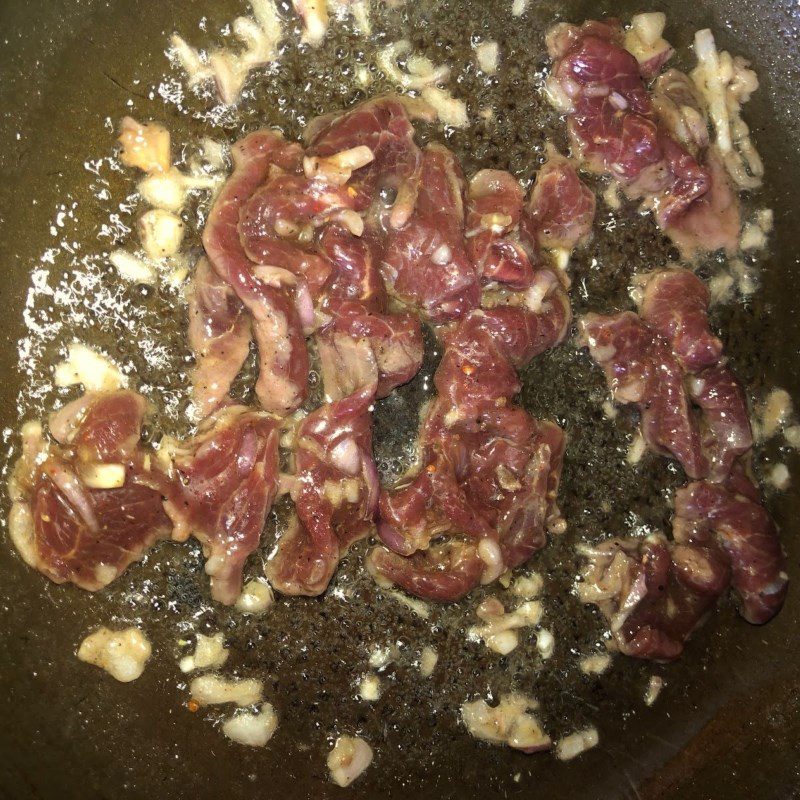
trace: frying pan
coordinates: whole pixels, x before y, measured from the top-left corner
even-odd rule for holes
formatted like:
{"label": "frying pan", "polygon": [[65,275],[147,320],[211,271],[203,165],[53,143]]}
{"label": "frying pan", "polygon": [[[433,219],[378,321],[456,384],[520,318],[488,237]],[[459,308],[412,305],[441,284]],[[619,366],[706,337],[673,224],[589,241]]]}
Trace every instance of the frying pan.
{"label": "frying pan", "polygon": [[[98,596],[50,584],[24,566],[6,541],[0,549],[0,749],[0,795],[4,798],[96,798],[339,797],[343,791],[328,782],[324,759],[334,734],[361,732],[377,754],[370,769],[348,790],[351,798],[499,798],[538,795],[554,798],[800,798],[800,596],[794,584],[779,618],[760,630],[742,622],[727,602],[694,637],[680,662],[665,666],[617,658],[610,673],[598,679],[577,674],[574,661],[599,641],[603,624],[571,595],[575,541],[667,525],[669,491],[681,482],[662,459],[648,457],[636,470],[624,466],[624,450],[636,420],[624,412],[612,426],[599,411],[606,390],[585,355],[568,345],[535,360],[524,373],[522,401],[534,414],[558,418],[571,436],[561,498],[571,531],[534,558],[533,566],[547,576],[547,625],[556,633],[556,655],[542,667],[529,641],[502,659],[464,640],[478,597],[433,612],[426,622],[381,593],[361,572],[359,547],[346,558],[328,598],[280,601],[265,617],[242,619],[209,604],[198,548],[165,544]],[[211,33],[242,10],[237,2],[186,0],[158,3],[141,0],[4,0],[0,6],[0,246],[2,318],[0,405],[9,460],[16,454],[14,433],[23,417],[40,416],[57,398],[40,370],[73,335],[104,347],[136,368],[139,384],[165,412],[153,424],[180,433],[185,381],[184,309],[168,291],[119,288],[99,256],[114,245],[104,222],[132,188],[130,177],[89,161],[112,152],[114,123],[125,113],[166,121],[178,143],[207,134],[232,140],[243,130],[275,123],[295,138],[308,117],[348,105],[364,95],[342,71],[364,45],[346,31],[330,38],[316,55],[289,49],[273,75],[251,82],[252,93],[238,118],[206,113],[206,101],[177,93],[162,51],[173,29],[198,42],[202,15]],[[669,40],[685,50],[695,29],[711,26],[720,46],[752,59],[763,85],[745,111],[767,166],[767,185],[752,202],[774,208],[776,225],[759,295],[716,312],[735,368],[756,399],[778,384],[800,399],[800,328],[794,286],[798,255],[795,215],[800,209],[800,54],[797,43],[800,12],[793,1],[678,0],[667,5]],[[552,22],[641,11],[631,2],[535,2],[521,20],[511,20],[508,0],[449,0],[440,3],[414,2],[401,12],[377,12],[388,42],[406,35],[438,61],[470,63],[470,34],[498,39],[505,63],[501,74],[488,84],[466,69],[456,93],[496,108],[496,118],[447,138],[471,174],[481,165],[507,168],[530,180],[549,136],[563,147],[562,128],[533,88],[544,65],[543,33]],[[265,750],[241,748],[222,737],[215,712],[191,714],[176,663],[179,636],[195,630],[224,630],[232,645],[231,669],[261,677],[282,722]],[[633,270],[663,265],[676,257],[649,221],[630,210],[614,215],[600,205],[594,241],[573,263],[575,312],[627,307],[626,286]],[[512,686],[539,697],[544,725],[555,737],[594,722],[600,729],[601,745],[569,764],[477,743],[458,725],[457,708],[466,697],[502,693]],[[75,659],[74,649],[92,626],[105,622],[142,624],[154,642],[154,655],[140,680],[125,686]],[[377,408],[376,456],[385,478],[400,471],[436,354],[432,338],[422,375]],[[395,643],[399,656],[385,674],[382,700],[369,706],[353,697],[370,645]],[[791,492],[767,497],[788,551],[791,579],[800,579],[800,500]],[[440,662],[431,680],[421,680],[413,661],[424,643],[437,647]],[[756,468],[782,459],[800,476],[798,459],[772,442],[758,453]],[[652,674],[662,675],[667,687],[651,709],[641,699]],[[17,342],[29,335],[21,368]],[[701,270],[706,277],[719,267],[713,258]],[[441,131],[423,130],[422,138],[442,138]],[[271,519],[264,553],[275,536]]]}

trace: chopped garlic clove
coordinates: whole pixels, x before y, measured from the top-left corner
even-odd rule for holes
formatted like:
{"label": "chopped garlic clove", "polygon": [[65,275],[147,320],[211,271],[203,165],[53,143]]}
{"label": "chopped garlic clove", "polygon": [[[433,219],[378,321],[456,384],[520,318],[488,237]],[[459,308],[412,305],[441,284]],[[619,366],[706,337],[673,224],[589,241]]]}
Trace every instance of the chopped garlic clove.
{"label": "chopped garlic clove", "polygon": [[378,676],[373,673],[368,673],[361,678],[358,691],[360,696],[364,701],[371,702],[377,701],[380,697],[382,693],[381,688],[381,682]]}
{"label": "chopped garlic clove", "polygon": [[783,433],[785,441],[791,447],[795,449],[800,449],[800,425],[792,425],[792,426],[785,428]]}
{"label": "chopped garlic clove", "polygon": [[202,60],[198,51],[192,47],[181,37],[177,34],[173,34],[170,39],[172,54],[187,74],[189,88],[198,85],[213,77],[213,72],[207,64]]}
{"label": "chopped garlic clove", "polygon": [[222,632],[218,632],[210,636],[206,636],[198,633],[196,637],[196,645],[194,654],[183,658],[178,664],[182,672],[186,673],[196,670],[211,668],[218,668],[224,665],[230,655],[224,644],[224,637]]}
{"label": "chopped garlic clove", "polygon": [[216,83],[218,95],[223,102],[230,105],[237,101],[250,70],[273,61],[278,57],[282,31],[281,23],[275,3],[271,0],[250,0],[253,16],[238,16],[230,26],[235,36],[244,45],[244,49],[230,50],[218,50],[205,60],[198,51],[175,33],[171,38],[171,53],[187,73],[188,85],[192,87],[213,79]]}
{"label": "chopped garlic clove", "polygon": [[792,402],[791,397],[787,391],[781,388],[775,388],[769,394],[759,410],[760,422],[759,429],[760,439],[766,440],[771,438],[785,427],[792,415]]}
{"label": "chopped garlic clove", "polygon": [[222,726],[223,734],[234,742],[251,747],[262,747],[266,745],[275,733],[278,725],[278,718],[273,706],[269,703],[263,703],[257,712],[251,712],[247,711],[238,713],[225,721]]}
{"label": "chopped garlic clove", "polygon": [[487,597],[478,607],[476,611],[478,616],[486,624],[474,626],[468,629],[468,637],[472,640],[482,640],[488,648],[502,655],[506,655],[514,649],[519,643],[518,629],[537,625],[541,620],[543,609],[540,601],[527,601],[522,603],[511,612],[506,613],[502,604],[496,597]]}
{"label": "chopped garlic clove", "polygon": [[528,575],[521,575],[516,578],[511,586],[511,591],[515,596],[527,599],[534,599],[541,593],[543,586],[543,578],[537,573],[533,572]]}
{"label": "chopped garlic clove", "polygon": [[519,637],[515,630],[508,630],[488,635],[484,639],[487,648],[501,655],[507,655],[515,649],[519,643]]}
{"label": "chopped garlic clove", "polygon": [[368,661],[370,667],[377,670],[380,670],[385,668],[399,657],[399,652],[394,645],[381,646],[376,644],[371,649]]}
{"label": "chopped garlic clove", "polygon": [[166,258],[177,254],[180,249],[185,231],[185,226],[180,217],[166,210],[155,208],[145,213],[139,221],[138,226],[139,237],[143,248],[147,256],[154,259]]}
{"label": "chopped garlic clove", "polygon": [[770,484],[780,491],[784,491],[788,489],[791,484],[791,477],[788,468],[785,464],[780,463],[773,466],[770,471],[768,477]]}
{"label": "chopped garlic clove", "polygon": [[744,252],[764,249],[767,244],[767,237],[764,231],[755,223],[748,222],[743,226],[739,244],[740,249]]}
{"label": "chopped garlic clove", "polygon": [[462,100],[453,97],[449,91],[436,86],[427,86],[421,90],[422,99],[436,111],[437,117],[444,125],[456,128],[464,128],[468,126],[469,122],[466,103]]}
{"label": "chopped garlic clove", "polygon": [[242,592],[235,605],[236,609],[241,612],[254,615],[263,613],[266,609],[272,605],[274,601],[274,594],[272,588],[266,579],[262,579],[256,578],[249,581],[244,585]]}
{"label": "chopped garlic clove", "polygon": [[482,71],[488,75],[494,75],[498,69],[499,61],[499,46],[497,42],[489,40],[480,43],[475,46],[476,59],[479,67]]}
{"label": "chopped garlic clove", "polygon": [[460,711],[462,720],[472,736],[497,744],[504,744],[528,753],[548,749],[551,743],[549,736],[543,731],[537,719],[531,712],[538,708],[538,702],[532,698],[516,693],[512,693],[501,698],[496,707],[491,707],[482,699],[462,704]]}
{"label": "chopped garlic clove", "polygon": [[541,629],[536,635],[537,649],[542,659],[547,660],[552,657],[555,647],[555,639],[552,633],[546,629]]}
{"label": "chopped garlic clove", "polygon": [[109,261],[123,279],[131,283],[146,285],[155,285],[157,278],[157,274],[155,269],[152,265],[124,250],[118,249],[109,254]]}
{"label": "chopped garlic clove", "polygon": [[121,123],[119,141],[122,146],[120,159],[125,166],[138,168],[147,173],[167,172],[171,167],[170,145],[170,134],[163,126],[157,123],[140,123],[130,117],[124,117]]}
{"label": "chopped garlic clove", "polygon": [[85,638],[78,649],[77,656],[80,660],[103,669],[120,682],[130,682],[141,676],[152,651],[151,645],[145,635],[138,628],[131,627],[121,631],[114,631],[103,627]]}
{"label": "chopped garlic clove", "polygon": [[193,699],[201,705],[235,703],[240,706],[252,705],[262,701],[262,681],[255,679],[227,679],[217,674],[210,674],[195,678],[191,683],[189,688]]}
{"label": "chopped garlic clove", "polygon": [[580,660],[579,665],[580,670],[585,674],[602,674],[607,670],[611,663],[611,656],[607,653],[597,653],[585,657]]}
{"label": "chopped garlic clove", "polygon": [[428,605],[422,601],[418,599],[410,597],[402,592],[397,590],[387,591],[387,595],[406,607],[422,619],[428,619],[430,615],[430,609]]}
{"label": "chopped garlic clove", "polygon": [[86,391],[98,391],[118,389],[127,385],[127,379],[110,359],[96,351],[78,342],[74,342],[69,345],[67,358],[55,366],[54,373],[54,382],[57,387],[64,387],[82,384]]}
{"label": "chopped garlic clove", "polygon": [[373,751],[367,742],[359,737],[341,736],[336,741],[335,745],[327,759],[327,765],[331,775],[331,780],[339,786],[344,787],[348,786],[365,771],[372,761],[373,757]]}
{"label": "chopped garlic clove", "polygon": [[660,676],[654,675],[650,677],[644,699],[644,701],[647,706],[652,706],[656,701],[665,684],[664,680]]}
{"label": "chopped garlic clove", "polygon": [[186,200],[187,187],[183,176],[178,169],[172,168],[168,172],[149,175],[138,183],[137,189],[142,198],[148,205],[175,213],[180,212],[184,205]]}
{"label": "chopped garlic clove", "polygon": [[80,464],[78,468],[78,473],[81,480],[86,487],[97,489],[109,489],[120,488],[125,485],[126,477],[126,470],[123,464],[93,463],[88,464]]}
{"label": "chopped garlic clove", "polygon": [[328,29],[329,19],[327,4],[327,0],[292,0],[292,4],[303,21],[303,31],[302,40],[314,47],[318,47],[324,39]]}
{"label": "chopped garlic clove", "polygon": [[438,662],[438,654],[435,649],[429,646],[426,646],[421,653],[419,667],[421,676],[426,678],[431,676]]}
{"label": "chopped garlic clove", "polygon": [[596,746],[599,742],[599,735],[596,728],[592,727],[574,733],[559,740],[556,746],[556,757],[560,760],[564,761],[573,759],[584,752]]}
{"label": "chopped garlic clove", "polygon": [[647,450],[647,445],[646,441],[640,432],[637,432],[630,445],[626,457],[626,461],[629,465],[633,466],[639,463]]}
{"label": "chopped garlic clove", "polygon": [[708,286],[711,297],[711,304],[723,304],[728,302],[732,298],[735,282],[732,275],[722,272],[710,279]]}

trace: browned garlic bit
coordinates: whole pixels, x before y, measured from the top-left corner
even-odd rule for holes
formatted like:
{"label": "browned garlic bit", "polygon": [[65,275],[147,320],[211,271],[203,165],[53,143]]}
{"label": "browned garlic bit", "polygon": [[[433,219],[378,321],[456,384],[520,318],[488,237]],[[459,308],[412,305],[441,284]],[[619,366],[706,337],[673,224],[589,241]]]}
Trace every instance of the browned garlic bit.
{"label": "browned garlic bit", "polygon": [[644,698],[644,701],[647,706],[652,706],[656,701],[665,684],[664,680],[660,676],[654,675],[650,677]]}
{"label": "browned garlic bit", "polygon": [[764,172],[763,163],[751,140],[749,129],[741,116],[741,108],[759,86],[757,75],[749,67],[749,63],[739,57],[733,57],[727,52],[717,50],[713,34],[708,28],[695,33],[694,49],[699,63],[690,76],[705,98],[716,134],[716,145],[733,180],[740,188],[749,189],[760,187]]}
{"label": "browned garlic bit", "polygon": [[611,656],[607,653],[595,653],[579,659],[579,667],[582,673],[589,675],[592,674],[598,675],[603,673],[607,670],[611,663]]}
{"label": "browned garlic bit", "polygon": [[134,626],[117,632],[103,627],[85,638],[78,649],[77,656],[80,660],[103,669],[120,682],[130,682],[141,676],[152,651],[150,643],[144,634]]}
{"label": "browned garlic bit", "polygon": [[382,693],[381,683],[380,679],[376,674],[369,672],[363,676],[359,684],[358,693],[362,700],[369,702],[377,701],[380,697]]}
{"label": "browned garlic bit", "polygon": [[543,587],[543,579],[537,572],[532,572],[526,575],[520,575],[512,582],[510,590],[513,595],[526,599],[531,599],[535,598],[541,594]]}
{"label": "browned garlic bit", "polygon": [[756,410],[756,418],[753,425],[756,438],[761,441],[765,441],[771,438],[781,431],[791,419],[793,407],[791,397],[787,391],[781,388],[774,388]]}
{"label": "browned garlic bit", "polygon": [[234,34],[244,47],[239,53],[229,49],[213,51],[207,55],[190,46],[183,38],[176,34],[171,37],[171,53],[187,74],[189,87],[193,87],[214,79],[221,102],[231,105],[237,102],[250,71],[276,60],[279,54],[279,46],[283,36],[279,17],[273,0],[250,0],[253,16],[238,16],[231,25]]}
{"label": "browned garlic bit", "polygon": [[416,615],[422,619],[428,620],[430,614],[430,607],[423,601],[409,596],[402,592],[397,590],[391,590],[386,592],[387,595],[410,610]]}
{"label": "browned garlic bit", "polygon": [[596,746],[599,742],[599,734],[595,727],[588,728],[571,734],[559,740],[556,745],[556,757],[560,760],[565,761],[570,760]]}
{"label": "browned garlic bit", "polygon": [[130,117],[124,117],[120,126],[119,142],[122,146],[120,157],[121,162],[126,166],[140,169],[147,173],[157,173],[169,171],[171,164],[170,134],[163,126],[157,123],[140,123]]}
{"label": "browned garlic bit", "polygon": [[800,425],[793,425],[785,428],[783,433],[786,443],[791,447],[795,449],[800,449]]}
{"label": "browned garlic bit", "polygon": [[673,48],[664,40],[662,35],[666,24],[666,16],[663,12],[638,13],[632,17],[630,27],[625,33],[624,48],[633,55],[640,64],[645,64],[649,61],[658,60],[673,52]]}
{"label": "browned garlic bit", "polygon": [[327,765],[333,782],[339,786],[344,787],[348,786],[362,774],[373,760],[373,752],[369,744],[360,737],[339,736],[327,758]]}
{"label": "browned garlic bit", "polygon": [[118,389],[127,385],[127,379],[121,372],[118,366],[112,362],[110,358],[79,342],[73,342],[68,347],[67,359],[56,364],[54,371],[54,382],[57,387],[65,387],[82,384],[85,391],[104,391]]}
{"label": "browned garlic bit", "polygon": [[419,667],[421,676],[426,678],[431,676],[438,662],[438,654],[436,650],[429,646],[424,647],[420,656]]}
{"label": "browned garlic bit", "polygon": [[210,636],[206,636],[198,633],[196,637],[196,645],[194,654],[181,659],[179,663],[180,670],[185,673],[197,670],[222,667],[227,660],[229,654],[224,645],[224,636],[221,631]]}
{"label": "browned garlic bit", "polygon": [[771,485],[780,491],[784,491],[788,489],[791,484],[791,477],[788,467],[782,463],[772,466],[768,474],[768,480]]}
{"label": "browned garlic bit", "polygon": [[[465,102],[452,97],[451,93],[437,85],[447,81],[450,75],[449,67],[442,65],[437,66],[428,57],[413,53],[410,41],[403,39],[387,46],[377,53],[376,60],[379,67],[389,80],[393,81],[401,91],[419,91],[423,101],[435,111],[438,118],[445,125],[459,128],[468,126],[467,106]],[[398,62],[405,58],[405,69],[401,68]]]}
{"label": "browned garlic bit", "polygon": [[236,713],[222,724],[222,731],[226,737],[239,744],[254,747],[262,747],[266,745],[275,733],[278,725],[278,717],[273,706],[269,703],[264,703],[255,711],[242,711]]}
{"label": "browned garlic bit", "polygon": [[168,211],[156,208],[145,213],[138,222],[138,231],[140,240],[146,255],[150,258],[157,259],[176,255],[179,251],[182,243],[186,227],[180,217]]}
{"label": "browned garlic bit", "polygon": [[236,610],[252,615],[261,614],[274,603],[274,594],[272,588],[266,579],[256,578],[246,583],[235,605]]}
{"label": "browned garlic bit", "polygon": [[193,700],[201,706],[216,704],[234,703],[240,706],[253,705],[262,702],[262,681],[255,679],[227,679],[217,674],[208,674],[193,679],[189,687]]}
{"label": "browned garlic bit", "polygon": [[461,709],[461,717],[471,736],[497,744],[503,744],[530,753],[547,749],[551,746],[550,737],[545,734],[535,716],[529,712],[538,709],[538,702],[517,692],[501,697],[499,704],[493,708],[482,699],[462,704]]}
{"label": "browned garlic bit", "polygon": [[542,604],[537,601],[530,601],[520,604],[514,611],[507,613],[502,603],[495,597],[488,597],[476,608],[476,614],[486,624],[472,627],[468,630],[468,637],[472,640],[483,640],[488,648],[502,655],[506,655],[519,645],[518,629],[537,625],[541,621],[542,613]]}
{"label": "browned garlic bit", "polygon": [[494,75],[497,71],[499,64],[499,46],[496,41],[489,40],[478,43],[475,47],[476,60],[480,69],[488,75]]}
{"label": "browned garlic bit", "polygon": [[628,465],[633,466],[639,463],[647,451],[647,445],[646,441],[641,433],[637,431],[630,444],[626,455],[626,461]]}

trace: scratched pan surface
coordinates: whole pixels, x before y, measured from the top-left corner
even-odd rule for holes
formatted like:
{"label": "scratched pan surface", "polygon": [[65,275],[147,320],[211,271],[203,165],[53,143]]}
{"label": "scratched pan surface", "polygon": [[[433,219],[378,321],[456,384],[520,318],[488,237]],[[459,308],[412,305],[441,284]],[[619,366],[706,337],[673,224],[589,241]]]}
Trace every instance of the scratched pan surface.
{"label": "scratched pan surface", "polygon": [[[796,493],[768,497],[789,553],[793,587],[779,619],[761,630],[750,627],[727,605],[697,634],[680,663],[660,667],[617,658],[609,674],[594,680],[576,673],[575,661],[598,643],[602,626],[570,593],[575,541],[666,526],[670,490],[682,481],[662,460],[649,457],[634,471],[622,463],[635,420],[624,412],[612,426],[599,411],[605,389],[586,357],[568,345],[535,361],[525,372],[522,400],[534,414],[558,418],[571,437],[561,499],[571,530],[533,561],[547,577],[546,624],[556,633],[556,656],[542,666],[531,638],[502,660],[464,639],[477,599],[433,612],[427,623],[379,592],[360,572],[361,548],[347,558],[326,600],[282,600],[261,620],[241,620],[209,604],[197,549],[164,544],[98,597],[50,584],[23,566],[4,539],[0,552],[0,796],[10,798],[338,797],[343,792],[327,782],[324,760],[333,734],[360,732],[374,745],[376,761],[349,791],[351,798],[457,797],[646,798],[800,798],[799,501]],[[185,405],[185,309],[169,289],[142,291],[118,286],[101,256],[121,240],[137,211],[125,203],[132,179],[100,159],[112,153],[113,125],[125,112],[166,121],[179,145],[205,133],[229,139],[260,124],[278,125],[295,137],[308,117],[355,102],[352,61],[369,48],[344,30],[316,54],[299,54],[291,45],[277,70],[257,79],[238,119],[211,111],[203,99],[183,96],[162,52],[173,29],[204,45],[241,8],[236,2],[111,0],[4,0],[0,5],[0,296],[2,300],[0,409],[5,447],[13,457],[15,428],[65,397],[49,387],[47,368],[73,336],[104,347],[136,373],[135,381],[162,411],[153,426],[180,433]],[[670,3],[670,40],[684,48],[698,27],[712,25],[721,44],[754,60],[763,84],[747,111],[768,168],[768,183],[756,202],[776,209],[776,233],[763,272],[763,291],[748,304],[728,306],[717,315],[736,367],[756,398],[777,383],[800,398],[800,324],[795,293],[800,172],[798,13],[791,3],[704,1]],[[543,32],[557,18],[578,20],[610,10],[624,17],[640,8],[628,3],[535,3],[522,20],[510,23],[510,0],[410,4],[407,11],[382,14],[376,24],[391,41],[406,35],[436,60],[459,64],[456,93],[495,108],[496,116],[448,139],[471,173],[481,165],[508,168],[527,181],[534,172],[547,136],[559,137],[559,126],[533,89],[543,62]],[[208,629],[223,629],[231,642],[231,671],[261,677],[282,721],[266,750],[246,750],[222,737],[215,714],[189,714],[176,662],[178,637]],[[601,746],[570,764],[485,746],[469,738],[456,720],[463,699],[514,687],[540,698],[542,720],[554,737],[594,722],[601,731]],[[661,265],[675,257],[649,221],[629,210],[614,217],[601,204],[594,242],[574,263],[574,310],[625,308],[631,271]],[[124,686],[76,660],[74,650],[88,629],[101,622],[139,623],[153,639],[155,654],[141,680]],[[435,355],[432,351],[420,378],[377,408],[376,457],[386,480],[401,471]],[[369,645],[398,642],[400,657],[384,674],[382,699],[368,706],[354,697]],[[472,35],[498,39],[505,64],[497,80],[485,84],[469,67]],[[441,659],[432,679],[422,680],[413,662],[424,644],[435,646]],[[642,702],[650,675],[659,673],[668,685],[653,709]],[[773,445],[758,453],[757,467],[781,458],[799,470],[798,459]],[[274,537],[275,519],[267,531],[263,558]]]}

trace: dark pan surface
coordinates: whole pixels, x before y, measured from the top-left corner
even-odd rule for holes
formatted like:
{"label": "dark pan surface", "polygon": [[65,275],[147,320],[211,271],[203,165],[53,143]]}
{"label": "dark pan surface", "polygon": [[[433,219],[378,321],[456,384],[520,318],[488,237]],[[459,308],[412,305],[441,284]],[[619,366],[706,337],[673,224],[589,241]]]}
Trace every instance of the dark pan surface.
{"label": "dark pan surface", "polygon": [[[547,575],[546,624],[556,633],[557,655],[542,668],[531,640],[503,660],[464,640],[477,598],[422,620],[380,593],[359,571],[361,549],[347,557],[328,599],[281,602],[262,619],[245,621],[207,603],[198,550],[165,544],[101,596],[52,585],[23,566],[6,541],[0,547],[0,798],[34,798],[337,797],[343,792],[328,783],[324,760],[333,734],[362,732],[377,751],[373,765],[348,792],[351,798],[499,798],[537,795],[554,798],[751,798],[779,800],[800,796],[799,500],[796,491],[768,497],[789,553],[793,586],[783,613],[763,630],[750,627],[727,604],[696,636],[682,662],[667,667],[616,659],[610,673],[597,680],[577,674],[575,653],[588,653],[602,626],[571,594],[574,542],[666,524],[668,490],[682,482],[661,460],[649,457],[634,471],[622,462],[635,419],[623,413],[613,426],[599,410],[605,388],[585,356],[568,345],[535,361],[526,372],[523,401],[534,413],[559,419],[571,435],[561,500],[571,531],[534,559],[533,566]],[[173,29],[198,42],[197,19],[206,14],[210,32],[242,10],[236,2],[49,0],[46,4],[6,0],[0,6],[0,263],[4,268],[0,402],[4,441],[13,449],[21,418],[37,416],[57,398],[41,370],[74,335],[103,346],[135,368],[140,385],[165,411],[158,424],[179,432],[185,399],[184,309],[170,292],[120,289],[100,258],[114,243],[102,227],[133,187],[130,176],[100,165],[95,176],[83,164],[111,153],[116,122],[125,112],[166,121],[177,144],[205,134],[233,139],[241,129],[272,123],[297,137],[303,120],[359,99],[343,68],[362,43],[346,34],[327,42],[320,56],[298,55],[292,46],[274,75],[257,82],[241,119],[199,119],[207,104],[191,96],[177,103],[162,51]],[[717,318],[737,370],[757,399],[778,384],[800,399],[800,323],[795,292],[800,174],[798,11],[791,3],[679,2],[668,5],[670,41],[685,48],[695,29],[711,25],[720,45],[753,59],[763,84],[746,113],[767,166],[768,184],[755,202],[775,208],[776,232],[763,272],[763,289],[750,304],[724,307]],[[471,32],[499,39],[506,64],[496,82],[488,88],[467,70],[456,92],[495,106],[498,120],[449,139],[468,171],[495,165],[530,179],[546,138],[561,129],[532,88],[543,61],[543,32],[554,21],[641,10],[632,3],[534,3],[522,22],[509,23],[510,0],[410,4],[409,13],[386,15],[387,42],[406,35],[438,61],[467,64]],[[231,668],[262,678],[282,721],[265,751],[251,751],[228,742],[213,725],[214,714],[189,714],[177,662],[177,637],[203,627],[225,630],[232,644]],[[601,731],[600,747],[569,764],[484,746],[471,739],[457,723],[457,706],[466,698],[513,687],[539,697],[546,728],[556,736],[593,722]],[[632,271],[663,265],[673,257],[650,221],[628,212],[614,217],[600,204],[595,241],[573,264],[575,312],[627,307],[626,287]],[[139,621],[153,640],[155,654],[141,680],[123,686],[73,657],[77,645],[93,624]],[[377,410],[377,456],[384,478],[400,472],[423,391],[424,374]],[[386,672],[383,698],[371,707],[355,700],[357,678],[366,668],[367,645],[400,642],[400,661]],[[422,681],[413,663],[424,643],[437,647],[440,664],[430,681]],[[26,322],[40,330],[19,370],[18,340],[30,334],[22,320],[32,273],[41,284],[26,307]],[[757,466],[785,459],[800,481],[800,461],[773,443],[758,455]],[[641,700],[651,674],[662,675],[668,685],[652,709]]]}

